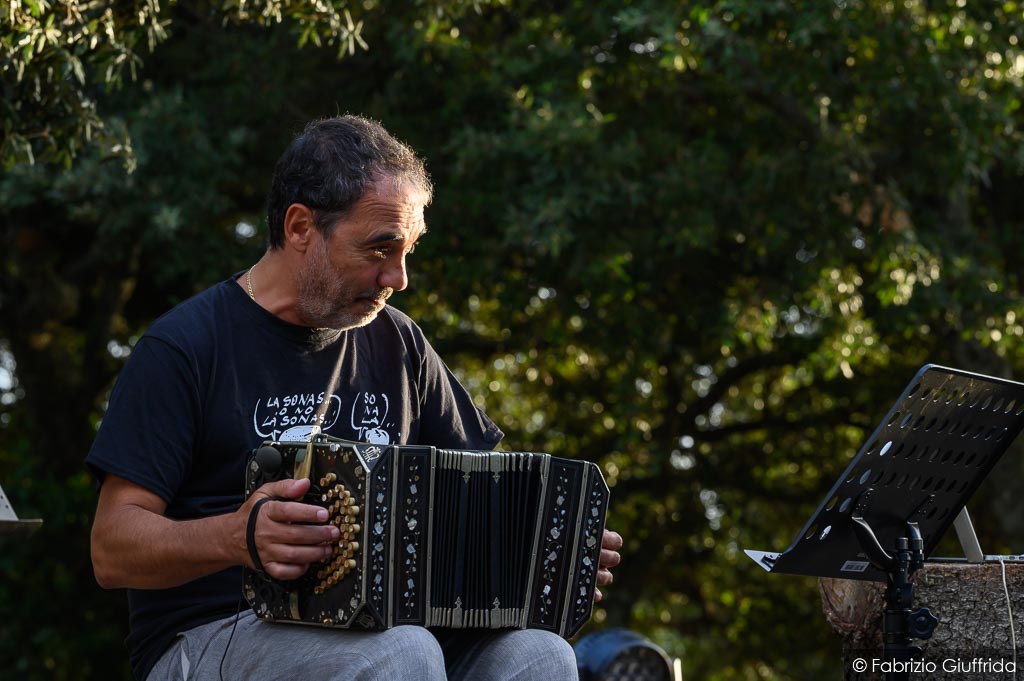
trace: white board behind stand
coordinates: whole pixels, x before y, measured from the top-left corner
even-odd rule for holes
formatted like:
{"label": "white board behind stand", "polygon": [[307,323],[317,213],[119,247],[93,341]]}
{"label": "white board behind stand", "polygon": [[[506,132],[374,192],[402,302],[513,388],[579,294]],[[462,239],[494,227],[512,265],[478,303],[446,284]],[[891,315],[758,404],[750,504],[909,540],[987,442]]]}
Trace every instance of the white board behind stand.
{"label": "white board behind stand", "polygon": [[43,523],[42,519],[19,519],[1,486],[0,487],[0,536],[19,534],[26,534],[31,532],[38,528]]}

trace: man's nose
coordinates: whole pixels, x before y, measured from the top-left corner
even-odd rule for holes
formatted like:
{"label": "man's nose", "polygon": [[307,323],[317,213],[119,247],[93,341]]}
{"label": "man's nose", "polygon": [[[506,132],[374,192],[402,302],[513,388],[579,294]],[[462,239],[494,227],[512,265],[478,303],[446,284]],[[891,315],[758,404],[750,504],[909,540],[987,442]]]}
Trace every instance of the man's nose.
{"label": "man's nose", "polygon": [[404,254],[394,261],[386,263],[379,274],[377,282],[381,288],[390,288],[396,291],[402,291],[408,286],[408,278]]}

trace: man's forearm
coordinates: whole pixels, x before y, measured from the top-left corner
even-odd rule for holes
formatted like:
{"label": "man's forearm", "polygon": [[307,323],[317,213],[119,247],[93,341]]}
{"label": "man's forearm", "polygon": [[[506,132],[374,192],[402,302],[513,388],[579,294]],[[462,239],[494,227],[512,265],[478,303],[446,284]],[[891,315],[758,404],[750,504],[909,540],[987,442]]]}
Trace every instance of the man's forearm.
{"label": "man's forearm", "polygon": [[124,588],[153,589],[173,587],[226,568],[245,562],[244,525],[237,513],[233,513],[192,520],[177,521],[137,505],[122,505],[107,519],[94,525],[92,539],[93,564],[97,581],[103,588]]}
{"label": "man's forearm", "polygon": [[235,565],[253,565],[246,542],[249,519],[259,500],[269,498],[274,500],[262,507],[254,523],[253,549],[259,556],[264,570],[275,579],[298,579],[313,563],[330,557],[334,543],[340,539],[340,529],[327,523],[328,510],[316,505],[297,503],[309,489],[310,479],[285,479],[264,484],[235,512],[193,520],[177,521],[164,516],[166,505],[158,495],[128,481],[109,474],[102,486],[92,536],[92,557],[97,583],[106,588],[129,588],[150,589],[169,588]]}

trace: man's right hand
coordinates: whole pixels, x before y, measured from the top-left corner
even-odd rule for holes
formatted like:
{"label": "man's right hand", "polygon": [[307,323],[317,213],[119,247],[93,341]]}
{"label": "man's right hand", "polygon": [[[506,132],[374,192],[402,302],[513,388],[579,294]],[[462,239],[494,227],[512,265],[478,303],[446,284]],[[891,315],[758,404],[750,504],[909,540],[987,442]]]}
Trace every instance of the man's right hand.
{"label": "man's right hand", "polygon": [[286,479],[264,484],[238,510],[242,518],[241,546],[245,564],[255,569],[246,544],[246,529],[253,506],[262,498],[273,498],[259,507],[255,530],[255,546],[265,572],[277,580],[293,580],[304,574],[312,563],[324,560],[330,556],[333,548],[340,538],[340,530],[333,525],[324,525],[328,518],[328,512],[323,507],[297,502],[309,489],[311,481]]}

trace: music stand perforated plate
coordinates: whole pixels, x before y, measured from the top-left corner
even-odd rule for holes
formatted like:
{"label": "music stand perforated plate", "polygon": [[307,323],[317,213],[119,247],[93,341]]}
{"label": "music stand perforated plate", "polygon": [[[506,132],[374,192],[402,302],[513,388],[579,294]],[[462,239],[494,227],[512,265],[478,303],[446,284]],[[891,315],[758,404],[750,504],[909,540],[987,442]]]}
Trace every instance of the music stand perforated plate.
{"label": "music stand perforated plate", "polygon": [[783,553],[745,550],[752,559],[769,572],[886,582],[886,573],[870,564],[855,534],[851,513],[859,505],[883,548],[892,553],[897,537],[905,535],[906,521],[918,522],[923,537],[925,557],[930,555],[946,530],[1024,426],[1024,384],[935,365],[925,365],[914,377],[817,508],[790,546]]}

